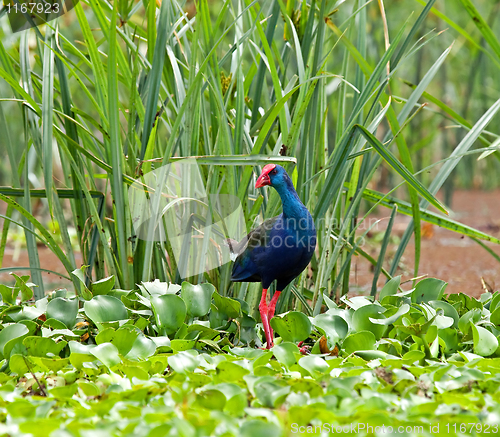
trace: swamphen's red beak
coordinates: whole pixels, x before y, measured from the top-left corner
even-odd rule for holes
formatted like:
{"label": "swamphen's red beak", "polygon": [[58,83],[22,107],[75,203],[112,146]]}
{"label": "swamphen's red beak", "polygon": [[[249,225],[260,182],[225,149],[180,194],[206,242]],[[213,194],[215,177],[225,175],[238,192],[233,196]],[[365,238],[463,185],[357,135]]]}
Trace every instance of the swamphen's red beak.
{"label": "swamphen's red beak", "polygon": [[271,184],[271,179],[270,181],[269,173],[277,166],[274,164],[269,164],[264,166],[261,174],[258,178],[256,182],[255,188],[260,188]]}

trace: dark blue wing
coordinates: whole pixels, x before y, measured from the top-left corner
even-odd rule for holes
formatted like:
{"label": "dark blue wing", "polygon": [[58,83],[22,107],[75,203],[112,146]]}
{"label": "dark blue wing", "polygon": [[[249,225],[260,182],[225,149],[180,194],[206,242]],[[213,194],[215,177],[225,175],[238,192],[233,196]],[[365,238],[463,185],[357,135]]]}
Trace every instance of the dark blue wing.
{"label": "dark blue wing", "polygon": [[259,268],[255,262],[256,256],[268,246],[271,233],[276,222],[282,216],[280,215],[265,221],[258,227],[249,233],[246,238],[242,240],[234,250],[238,255],[233,266],[231,280],[237,282],[243,281],[246,282],[259,282],[262,280]]}

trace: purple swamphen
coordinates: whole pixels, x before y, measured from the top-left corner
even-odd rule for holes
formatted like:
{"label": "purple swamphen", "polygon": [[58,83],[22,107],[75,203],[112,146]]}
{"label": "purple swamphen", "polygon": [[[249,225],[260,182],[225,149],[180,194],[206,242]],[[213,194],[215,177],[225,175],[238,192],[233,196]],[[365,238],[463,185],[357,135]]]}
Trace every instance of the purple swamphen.
{"label": "purple swamphen", "polygon": [[[309,212],[298,197],[290,178],[283,167],[273,164],[264,165],[261,175],[257,179],[255,187],[259,188],[269,185],[275,188],[281,198],[283,210],[282,214],[265,221],[258,227],[249,233],[240,243],[236,243],[231,249],[237,255],[232,272],[231,280],[237,282],[261,282],[263,289],[259,309],[265,333],[268,349],[273,346],[273,332],[269,324],[270,319],[274,316],[276,305],[281,291],[304,270],[312,258],[316,245],[316,231],[313,220]],[[268,306],[267,301],[267,290],[274,280],[277,280],[276,291]]]}

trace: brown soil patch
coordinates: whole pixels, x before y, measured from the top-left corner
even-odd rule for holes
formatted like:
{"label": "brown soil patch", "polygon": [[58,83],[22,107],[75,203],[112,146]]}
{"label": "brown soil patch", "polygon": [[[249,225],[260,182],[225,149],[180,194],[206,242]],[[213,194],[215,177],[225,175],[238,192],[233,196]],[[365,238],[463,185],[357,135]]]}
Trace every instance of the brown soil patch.
{"label": "brown soil patch", "polygon": [[[461,292],[477,297],[485,291],[481,281],[481,277],[494,290],[500,290],[500,264],[493,256],[471,239],[451,231],[423,223],[422,230],[422,238],[419,274],[442,279],[448,282],[446,293],[457,293]],[[450,218],[475,228],[500,239],[500,189],[491,192],[475,191],[458,191],[454,193]],[[354,263],[351,278],[352,285],[360,291],[370,291],[372,279],[370,264],[358,257]],[[408,246],[402,260],[398,274],[402,274],[402,280],[413,278],[414,248],[413,239]],[[410,217],[398,216],[395,221],[393,232],[401,237],[410,221]],[[500,256],[500,245],[488,243],[488,247]],[[386,258],[390,259],[398,245],[391,245]],[[368,250],[373,257],[378,257],[378,246]],[[383,214],[387,210],[378,212],[376,218],[389,217]],[[386,226],[387,220],[383,220],[378,229],[382,229]],[[386,280],[380,280],[379,285],[383,284]]]}

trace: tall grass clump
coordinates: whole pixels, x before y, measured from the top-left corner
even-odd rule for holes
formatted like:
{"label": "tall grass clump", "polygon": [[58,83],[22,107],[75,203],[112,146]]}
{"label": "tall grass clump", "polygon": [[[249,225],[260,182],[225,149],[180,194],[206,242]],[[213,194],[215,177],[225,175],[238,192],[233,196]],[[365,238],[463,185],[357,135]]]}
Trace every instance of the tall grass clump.
{"label": "tall grass clump", "polygon": [[[44,293],[36,241],[40,240],[58,256],[78,291],[86,284],[114,274],[118,288],[129,289],[146,280],[181,281],[168,234],[165,242],[136,238],[127,192],[134,182],[148,191],[147,174],[184,156],[197,160],[208,192],[238,196],[248,229],[255,225],[255,217],[273,217],[280,209],[277,193],[256,191],[251,182],[261,166],[269,161],[283,164],[291,174],[300,196],[312,212],[318,228],[318,248],[310,268],[285,292],[278,311],[296,306],[311,314],[319,313],[324,295],[340,297],[348,291],[352,255],[361,255],[374,265],[373,295],[380,275],[392,276],[412,234],[415,239],[415,277],[418,273],[421,221],[425,220],[477,239],[499,240],[445,217],[446,208],[435,196],[459,164],[479,151],[488,162],[498,160],[498,130],[486,128],[500,108],[500,100],[491,101],[478,115],[468,118],[428,91],[457,48],[444,42],[440,29],[428,29],[431,15],[453,29],[460,43],[473,45],[496,75],[500,66],[498,38],[469,0],[453,8],[469,18],[464,29],[437,8],[435,0],[408,2],[358,1],[257,1],[241,0],[185,2],[179,1],[145,2],[81,0],[66,17],[18,34],[5,36],[0,43],[0,70],[1,84],[0,125],[11,170],[10,188],[0,189],[0,200],[6,204],[3,236],[13,224],[25,230],[33,282],[38,284],[38,298]],[[362,227],[362,200],[392,210],[378,260],[362,250],[359,239],[370,230]],[[460,138],[441,156],[423,157],[422,150],[433,151],[434,132],[420,139],[414,132],[428,116],[460,127]],[[229,263],[189,280],[212,282],[221,294],[246,299],[253,308],[257,306],[259,284],[231,284]],[[385,257],[391,227],[397,212],[414,217],[389,268]],[[48,217],[61,225],[62,245],[57,244],[41,218],[33,215],[32,198],[43,196]],[[388,195],[374,189],[382,167],[390,171]],[[83,254],[84,276],[76,273],[75,249]],[[67,226],[75,226],[80,247],[73,248]],[[389,3],[405,17],[388,21]],[[401,184],[400,199],[393,192]],[[418,61],[426,52],[426,63]],[[419,64],[419,75],[411,74]],[[430,166],[433,179],[426,178]],[[498,128],[498,116],[491,125]],[[2,238],[2,254],[7,240]]]}

